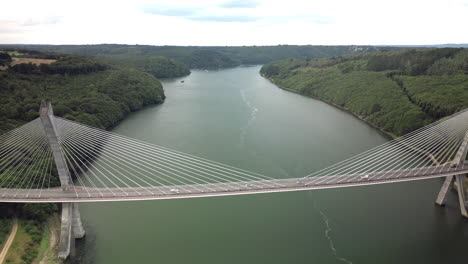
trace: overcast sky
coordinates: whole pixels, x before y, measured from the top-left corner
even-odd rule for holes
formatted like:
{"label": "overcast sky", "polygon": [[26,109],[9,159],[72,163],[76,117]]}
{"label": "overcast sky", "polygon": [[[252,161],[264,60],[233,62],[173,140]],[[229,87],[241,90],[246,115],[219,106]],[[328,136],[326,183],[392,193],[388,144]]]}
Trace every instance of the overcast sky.
{"label": "overcast sky", "polygon": [[265,45],[292,44],[331,45],[361,44],[378,45],[468,43],[468,0],[394,0],[390,1],[372,0],[280,0],[164,0],[158,1],[136,0],[119,1],[81,0],[17,0],[2,2],[0,18],[0,44],[18,43],[41,44],[89,44],[110,43],[164,45]]}

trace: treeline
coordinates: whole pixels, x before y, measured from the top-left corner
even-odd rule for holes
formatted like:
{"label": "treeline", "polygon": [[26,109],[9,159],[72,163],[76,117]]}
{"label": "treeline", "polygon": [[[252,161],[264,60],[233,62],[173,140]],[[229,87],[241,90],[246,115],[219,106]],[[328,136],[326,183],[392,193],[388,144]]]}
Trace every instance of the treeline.
{"label": "treeline", "polygon": [[150,74],[157,78],[168,78],[181,77],[190,74],[190,71],[188,67],[180,62],[166,57],[158,56],[138,57],[116,56],[106,56],[104,57],[100,57],[100,60],[111,64],[118,67],[128,67],[136,69]]}
{"label": "treeline", "polygon": [[131,45],[104,44],[100,45],[27,45],[21,47],[28,47],[47,52],[53,51],[62,53],[88,55],[93,56],[122,56],[130,58],[139,57],[162,56],[170,58],[182,63],[187,67],[192,68],[221,68],[232,67],[244,64],[262,64],[274,61],[288,58],[309,59],[320,58],[350,54],[364,53],[383,50],[398,50],[401,48],[393,47],[353,46],[318,46],[306,45],[302,46],[294,45],[261,46],[224,47],[168,46]]}
{"label": "treeline", "polygon": [[[47,51],[27,50],[23,48],[13,47],[0,48],[0,66],[10,66],[9,69],[19,73],[28,74],[41,74],[39,73],[68,75],[85,74],[106,70],[112,67],[117,68],[122,68],[135,69],[139,71],[145,72],[150,74],[157,78],[171,78],[185,76],[191,73],[188,66],[176,60],[161,56],[142,56],[138,57],[124,56],[91,56],[65,55]],[[45,64],[36,65],[32,63],[10,64],[12,61],[12,57],[19,58],[48,59],[53,59],[58,61],[51,64]]]}
{"label": "treeline", "polygon": [[308,60],[289,59],[268,64],[262,67],[261,74],[284,88],[338,105],[347,109],[386,131],[396,135],[403,135],[438,119],[468,107],[468,49],[443,48],[439,49],[406,50],[402,51],[382,52],[341,56],[326,59]]}
{"label": "treeline", "polygon": [[43,73],[48,74],[59,74],[63,75],[68,74],[70,75],[85,74],[106,70],[110,68],[109,66],[96,60],[92,58],[88,58],[80,56],[67,56],[60,59],[56,62],[49,64],[42,64],[38,65],[30,63],[25,63],[17,64],[9,68],[10,70],[18,73],[27,74],[39,74]]}
{"label": "treeline", "polygon": [[0,52],[0,66],[5,66],[9,64],[12,60],[11,56],[8,53],[4,52]]}
{"label": "treeline", "polygon": [[[464,67],[468,71],[468,65],[466,61],[467,53],[465,49],[441,48],[442,49],[422,50],[411,49],[403,52],[397,52],[373,55],[368,58],[367,69],[371,71],[377,71],[394,70],[406,75],[436,75],[453,73]],[[452,69],[453,65],[458,69]],[[456,61],[459,63],[454,63]]]}

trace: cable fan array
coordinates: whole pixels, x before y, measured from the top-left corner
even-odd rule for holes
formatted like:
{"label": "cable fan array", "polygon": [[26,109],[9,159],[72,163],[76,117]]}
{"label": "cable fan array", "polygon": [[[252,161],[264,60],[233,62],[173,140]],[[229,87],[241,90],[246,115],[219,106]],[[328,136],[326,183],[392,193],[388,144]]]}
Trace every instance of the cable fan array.
{"label": "cable fan array", "polygon": [[77,187],[107,190],[114,193],[128,193],[129,191],[154,192],[154,187],[163,194],[183,192],[210,192],[225,191],[253,185],[257,187],[270,188],[278,187],[278,183],[274,182],[272,178],[262,175],[190,155],[119,135],[64,119],[55,117],[55,123],[60,134],[61,143],[73,179]]}
{"label": "cable fan array", "polygon": [[[462,145],[466,146],[468,139],[468,110],[464,110],[414,131],[401,137],[381,145],[329,167],[313,173],[304,177],[304,183],[308,185],[312,185],[349,183],[359,181],[369,181],[392,180],[407,177],[416,177],[419,175],[434,175],[453,170],[460,170],[465,166],[464,162],[458,162],[458,160],[466,161],[466,152],[464,152],[465,157],[460,156],[463,151]],[[454,160],[458,152],[458,156],[455,161]]]}
{"label": "cable fan array", "polygon": [[17,193],[21,189],[25,189],[29,191],[33,189],[49,189],[60,185],[57,174],[51,149],[46,136],[45,136],[40,119],[36,119],[28,123],[7,133],[0,136],[0,188],[7,191],[0,193],[0,197]]}
{"label": "cable fan array", "polygon": [[329,167],[323,169],[301,178],[283,179],[276,179],[134,139],[58,117],[53,117],[72,185],[68,187],[61,187],[52,151],[40,119],[35,120],[0,136],[0,200],[7,201],[45,202],[50,201],[82,201],[138,199],[142,197],[146,199],[209,196],[341,187],[440,177],[468,172],[465,162],[468,143],[468,111],[464,110],[441,120]]}

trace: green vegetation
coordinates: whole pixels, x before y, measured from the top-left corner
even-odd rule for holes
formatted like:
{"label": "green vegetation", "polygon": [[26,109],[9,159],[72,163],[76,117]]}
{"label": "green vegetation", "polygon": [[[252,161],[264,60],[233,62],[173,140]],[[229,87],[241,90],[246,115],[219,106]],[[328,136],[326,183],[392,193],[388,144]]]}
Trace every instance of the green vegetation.
{"label": "green vegetation", "polygon": [[278,60],[289,58],[307,59],[320,58],[349,54],[369,52],[383,50],[397,50],[400,48],[390,47],[352,46],[316,46],[308,45],[300,46],[294,45],[260,46],[226,47],[168,46],[130,45],[103,44],[101,45],[31,45],[21,46],[38,50],[50,52],[51,51],[70,54],[76,54],[96,56],[115,56],[131,58],[142,57],[162,56],[170,58],[185,64],[189,68],[221,68],[232,67],[244,64],[262,64]]}
{"label": "green vegetation", "polygon": [[160,56],[138,57],[112,56],[108,56],[104,57],[100,57],[100,59],[109,63],[115,66],[119,66],[120,67],[124,66],[136,69],[150,74],[157,78],[168,78],[179,77],[184,76],[190,74],[189,68],[183,64],[179,62],[169,58]]}
{"label": "green vegetation", "polygon": [[0,205],[0,252],[3,247],[3,245],[11,230],[13,222],[12,219],[14,215],[14,210],[8,205],[3,203],[1,204]]}
{"label": "green vegetation", "polygon": [[307,60],[289,59],[268,64],[262,67],[261,74],[268,78],[281,87],[301,94],[317,98],[344,108],[350,111],[385,131],[395,135],[403,135],[447,115],[468,107],[468,50],[445,48],[443,49],[407,50],[403,51],[381,52],[342,56],[325,59]]}
{"label": "green vegetation", "polygon": [[15,51],[10,51],[12,52],[8,52],[9,55],[15,57],[21,56],[25,54]]}
{"label": "green vegetation", "polygon": [[41,240],[41,235],[43,231],[43,225],[41,224],[37,225],[37,221],[25,220],[19,220],[17,233],[8,253],[6,257],[5,264],[11,264],[30,263],[36,258],[38,246]]}
{"label": "green vegetation", "polygon": [[165,99],[161,83],[149,74],[133,69],[115,67],[92,58],[74,55],[63,55],[54,63],[37,66],[32,64],[18,64],[6,71],[0,72],[0,91],[3,95],[0,99],[0,134],[5,132],[21,124],[32,120],[37,117],[40,101],[44,99],[51,100],[54,105],[55,114],[90,125],[102,128],[111,127],[124,118],[127,113],[140,109],[146,105],[160,103]]}
{"label": "green vegetation", "polygon": [[[50,215],[57,210],[57,206],[54,204],[17,204],[8,206],[8,212],[13,210],[18,214],[19,220],[17,233],[8,253],[6,259],[5,263],[32,263],[37,257],[41,245],[47,242],[42,240],[49,239],[44,235],[47,229],[45,222]],[[11,223],[9,223],[9,229],[11,229]],[[11,230],[7,230],[7,234],[9,234]]]}
{"label": "green vegetation", "polygon": [[36,260],[39,260],[43,259],[48,250],[50,242],[50,231],[48,226],[46,224],[43,229],[43,231],[42,238],[37,249],[37,255]]}
{"label": "green vegetation", "polygon": [[0,218],[0,251],[3,249],[4,243],[6,240],[11,231],[12,225],[13,222],[11,218]]}
{"label": "green vegetation", "polygon": [[0,66],[4,66],[9,64],[12,60],[10,55],[8,53],[0,52]]}
{"label": "green vegetation", "polygon": [[44,231],[41,242],[38,249],[38,255],[34,263],[40,263],[41,260],[46,264],[58,264],[59,262],[56,250],[57,250],[57,247],[60,230],[60,223],[61,221],[59,215],[55,213],[47,219],[47,223],[44,228]]}

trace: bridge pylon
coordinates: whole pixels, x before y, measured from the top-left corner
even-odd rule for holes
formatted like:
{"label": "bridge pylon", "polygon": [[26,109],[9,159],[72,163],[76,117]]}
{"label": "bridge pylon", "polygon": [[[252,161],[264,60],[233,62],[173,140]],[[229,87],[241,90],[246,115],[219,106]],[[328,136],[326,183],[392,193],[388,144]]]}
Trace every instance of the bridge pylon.
{"label": "bridge pylon", "polygon": [[[63,192],[68,192],[73,185],[71,177],[60,141],[60,136],[57,131],[54,121],[53,111],[51,103],[47,101],[42,101],[39,113],[40,115],[41,122],[51,148]],[[61,230],[60,235],[60,239],[58,247],[58,257],[63,260],[74,254],[74,243],[76,238],[83,238],[85,234],[82,224],[78,206],[76,203],[62,203]]]}
{"label": "bridge pylon", "polygon": [[[468,214],[467,209],[468,202],[467,200],[465,180],[468,174],[460,174],[462,175],[450,176],[446,177],[441,189],[436,200],[436,204],[441,206],[445,205],[446,197],[447,192],[454,182],[456,182],[460,209],[462,216],[468,218]],[[467,155],[468,151],[468,132],[467,132],[462,143],[455,156],[452,162],[452,166],[456,166],[458,167],[463,166],[466,160]]]}

